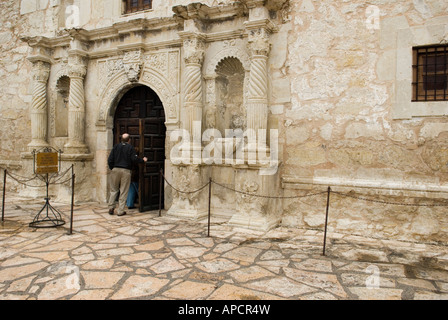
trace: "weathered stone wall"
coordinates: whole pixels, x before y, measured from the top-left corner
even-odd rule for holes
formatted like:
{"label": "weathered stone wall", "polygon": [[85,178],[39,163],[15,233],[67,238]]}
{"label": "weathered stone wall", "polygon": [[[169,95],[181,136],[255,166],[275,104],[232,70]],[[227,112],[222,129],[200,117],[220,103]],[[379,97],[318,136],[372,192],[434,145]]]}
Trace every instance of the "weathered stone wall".
{"label": "weathered stone wall", "polygon": [[[347,192],[353,190],[361,194],[377,196],[388,195],[384,200],[399,202],[409,202],[408,196],[438,198],[445,198],[448,166],[447,142],[448,124],[444,115],[448,109],[448,102],[435,102],[438,113],[425,114],[432,117],[417,117],[423,106],[411,103],[409,94],[405,104],[401,99],[401,86],[404,81],[407,94],[411,89],[412,46],[442,43],[447,39],[448,3],[438,1],[318,1],[291,1],[290,13],[291,29],[288,39],[288,74],[291,81],[291,105],[285,112],[281,128],[285,140],[283,173],[284,184],[290,195],[294,190],[311,188],[325,190],[327,186],[348,186],[341,190]],[[392,237],[444,240],[447,234],[447,220],[441,209],[394,207],[344,198],[334,200],[332,206],[331,227],[336,231]],[[283,224],[310,227],[323,227],[326,199],[322,199],[322,210],[313,205],[285,205]],[[373,27],[369,5],[374,5],[378,10],[378,28]]]}
{"label": "weathered stone wall", "polygon": [[0,16],[0,49],[2,57],[0,63],[0,164],[16,167],[20,162],[20,156],[21,152],[25,151],[27,145],[30,141],[30,122],[28,110],[31,102],[30,85],[30,79],[29,75],[31,68],[26,58],[28,53],[28,45],[20,40],[20,37],[27,31],[28,25],[27,19],[19,14],[20,10],[20,1],[9,0],[0,2],[0,9],[2,13]]}

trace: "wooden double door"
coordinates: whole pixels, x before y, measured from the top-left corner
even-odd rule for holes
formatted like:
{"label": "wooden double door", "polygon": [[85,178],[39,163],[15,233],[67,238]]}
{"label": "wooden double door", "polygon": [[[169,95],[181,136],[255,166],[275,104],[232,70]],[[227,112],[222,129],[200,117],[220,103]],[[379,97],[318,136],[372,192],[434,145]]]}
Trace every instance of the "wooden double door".
{"label": "wooden double door", "polygon": [[144,164],[135,167],[136,172],[133,180],[138,180],[138,205],[140,212],[155,210],[159,209],[159,197],[161,196],[163,209],[163,202],[164,196],[162,187],[162,193],[160,196],[160,170],[164,170],[165,156],[165,141],[166,137],[165,116],[163,105],[155,92],[151,89],[145,86],[139,86],[128,91],[119,102],[114,119],[114,144],[119,143],[122,134],[127,133],[130,135],[131,139],[130,143],[135,147],[140,158],[147,157],[148,161]]}

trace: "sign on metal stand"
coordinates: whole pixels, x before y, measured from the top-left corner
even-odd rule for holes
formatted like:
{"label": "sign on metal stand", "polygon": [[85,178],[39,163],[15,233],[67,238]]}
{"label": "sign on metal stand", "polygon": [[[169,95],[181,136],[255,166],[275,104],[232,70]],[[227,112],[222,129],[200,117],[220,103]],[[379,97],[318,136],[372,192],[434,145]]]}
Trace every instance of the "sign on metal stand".
{"label": "sign on metal stand", "polygon": [[35,173],[38,174],[46,174],[59,173],[60,167],[60,153],[54,152],[40,152],[35,155]]}
{"label": "sign on metal stand", "polygon": [[34,160],[34,173],[39,176],[46,186],[46,192],[45,203],[43,207],[36,216],[29,226],[35,228],[52,228],[62,226],[66,223],[62,218],[62,213],[50,204],[49,187],[52,179],[59,173],[61,165],[61,156],[62,152],[48,146],[37,151],[33,150]]}

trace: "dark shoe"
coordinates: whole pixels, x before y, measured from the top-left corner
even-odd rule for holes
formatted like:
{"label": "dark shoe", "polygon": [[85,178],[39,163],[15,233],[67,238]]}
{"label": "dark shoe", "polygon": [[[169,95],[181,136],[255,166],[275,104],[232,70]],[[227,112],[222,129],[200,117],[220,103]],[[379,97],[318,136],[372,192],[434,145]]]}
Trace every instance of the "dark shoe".
{"label": "dark shoe", "polygon": [[114,209],[112,208],[113,209],[109,209],[109,215],[114,215]]}
{"label": "dark shoe", "polygon": [[127,208],[131,210],[132,209],[136,209],[136,207],[134,206],[129,207]]}
{"label": "dark shoe", "polygon": [[123,213],[118,214],[118,216],[123,216],[127,214],[126,212],[121,212]]}

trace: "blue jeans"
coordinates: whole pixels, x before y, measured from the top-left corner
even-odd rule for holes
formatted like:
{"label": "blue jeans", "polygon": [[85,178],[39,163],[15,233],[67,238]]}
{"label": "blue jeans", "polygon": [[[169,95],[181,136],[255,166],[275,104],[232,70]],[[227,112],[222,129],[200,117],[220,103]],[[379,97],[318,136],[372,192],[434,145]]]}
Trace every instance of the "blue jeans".
{"label": "blue jeans", "polygon": [[130,208],[134,207],[134,202],[138,194],[138,183],[136,182],[131,182],[127,199],[127,207]]}

